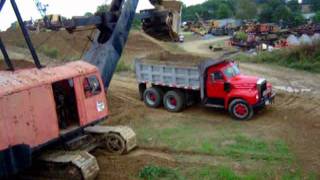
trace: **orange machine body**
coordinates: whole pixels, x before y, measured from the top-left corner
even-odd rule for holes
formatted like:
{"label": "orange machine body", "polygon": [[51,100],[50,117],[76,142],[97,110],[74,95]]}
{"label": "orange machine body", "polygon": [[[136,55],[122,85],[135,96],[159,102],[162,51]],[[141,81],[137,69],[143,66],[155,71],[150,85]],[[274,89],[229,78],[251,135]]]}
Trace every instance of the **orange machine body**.
{"label": "orange machine body", "polygon": [[[62,66],[19,70],[13,72],[9,71],[0,71],[0,152],[3,152],[12,147],[19,145],[24,145],[28,147],[32,150],[55,140],[59,139],[59,137],[83,128],[87,126],[92,125],[104,119],[108,116],[108,110],[106,97],[99,71],[96,67],[85,62],[81,61],[77,61]],[[62,129],[59,124],[59,117],[62,116],[58,114],[57,100],[60,97],[56,97],[54,87],[60,86],[56,89],[63,89],[66,84],[68,85],[68,90],[72,93],[76,111],[75,115],[65,117],[75,117],[71,123]],[[95,79],[95,93],[90,95],[90,88],[88,82],[88,78]]]}

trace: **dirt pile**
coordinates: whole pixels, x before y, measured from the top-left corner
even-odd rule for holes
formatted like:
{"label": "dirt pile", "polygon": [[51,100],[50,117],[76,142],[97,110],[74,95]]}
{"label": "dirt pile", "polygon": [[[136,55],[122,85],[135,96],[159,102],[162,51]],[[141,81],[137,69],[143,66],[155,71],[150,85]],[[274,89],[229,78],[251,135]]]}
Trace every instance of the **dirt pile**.
{"label": "dirt pile", "polygon": [[212,59],[212,58],[204,56],[196,55],[188,53],[173,53],[166,51],[160,51],[162,52],[150,54],[139,59],[144,63],[160,64],[167,65],[186,66],[196,66],[200,64],[198,63]]}
{"label": "dirt pile", "polygon": [[[33,63],[29,61],[23,60],[11,60],[12,63],[15,69],[19,69],[30,68],[35,67]],[[7,70],[7,67],[4,61],[2,60],[0,60],[0,71],[5,70]]]}
{"label": "dirt pile", "polygon": [[139,53],[148,53],[157,52],[160,50],[165,49],[165,46],[159,41],[153,38],[142,32],[138,31],[132,31],[129,36],[128,41],[126,47],[126,52]]}
{"label": "dirt pile", "polygon": [[[50,31],[46,32],[42,32],[38,33],[34,32],[30,32],[31,39],[34,45],[37,50],[45,53],[56,52],[56,53],[60,59],[69,59],[74,58],[72,59],[80,58],[83,51],[87,48],[88,38],[91,34],[91,31],[81,31],[70,34],[66,31],[59,31],[57,32]],[[26,48],[26,44],[22,34],[20,30],[14,31],[11,30],[1,33],[1,36],[5,44],[7,45]]]}
{"label": "dirt pile", "polygon": [[[49,56],[53,54],[57,59],[66,60],[72,60],[81,59],[82,56],[90,46],[90,39],[94,38],[95,31],[89,30],[83,31],[75,32],[71,34],[66,31],[62,31],[54,32],[56,31],[40,32],[38,33],[34,32],[30,32],[31,39],[37,51],[41,53],[45,54]],[[124,52],[124,56],[132,60],[136,56],[140,56],[146,53],[151,53],[158,52],[166,48],[166,47],[159,41],[149,36],[142,32],[138,31],[132,31],[129,36]],[[8,46],[27,48],[25,41],[20,30],[9,30],[0,34],[5,44]]]}

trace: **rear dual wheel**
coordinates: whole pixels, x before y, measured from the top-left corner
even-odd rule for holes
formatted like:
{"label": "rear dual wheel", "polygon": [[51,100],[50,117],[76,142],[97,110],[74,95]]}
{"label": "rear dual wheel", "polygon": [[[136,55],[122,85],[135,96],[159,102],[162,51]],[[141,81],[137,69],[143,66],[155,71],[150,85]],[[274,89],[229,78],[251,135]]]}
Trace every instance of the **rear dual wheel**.
{"label": "rear dual wheel", "polygon": [[165,108],[169,111],[172,112],[180,112],[185,106],[185,98],[184,93],[178,90],[171,90],[173,91],[168,91],[165,95],[163,99],[163,103]]}
{"label": "rear dual wheel", "polygon": [[145,104],[149,107],[153,108],[157,108],[161,106],[162,104],[163,95],[163,91],[159,88],[155,87],[151,87],[151,88],[146,89],[143,95],[144,101]]}

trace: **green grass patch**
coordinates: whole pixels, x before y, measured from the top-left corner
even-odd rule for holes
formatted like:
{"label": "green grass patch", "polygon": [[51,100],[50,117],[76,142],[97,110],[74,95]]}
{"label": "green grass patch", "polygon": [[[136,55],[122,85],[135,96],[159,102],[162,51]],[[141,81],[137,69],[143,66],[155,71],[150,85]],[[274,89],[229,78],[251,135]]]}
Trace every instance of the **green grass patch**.
{"label": "green grass patch", "polygon": [[131,66],[125,63],[124,60],[121,59],[118,64],[116,68],[116,72],[131,71],[132,70]]}
{"label": "green grass patch", "polygon": [[237,126],[225,128],[226,127],[205,127],[188,122],[179,122],[184,120],[178,119],[176,121],[177,123],[171,122],[167,119],[162,119],[163,123],[171,123],[171,127],[163,128],[153,127],[152,122],[143,124],[145,126],[136,129],[139,141],[144,146],[152,146],[163,147],[178,151],[187,151],[212,155],[228,157],[229,159],[240,161],[249,159],[252,160],[259,160],[281,162],[291,162],[294,158],[285,142],[281,140],[267,140],[257,137],[250,137],[242,132]]}
{"label": "green grass patch", "polygon": [[299,180],[303,179],[310,180],[315,180],[318,178],[315,174],[305,175],[302,174],[300,169],[296,170],[297,171],[292,172],[288,170],[284,170],[281,172],[272,171],[269,169],[245,172],[246,173],[240,173],[235,171],[231,168],[226,166],[205,166],[201,167],[198,167],[190,169],[183,174],[186,177],[190,177],[187,179],[196,180],[200,179],[203,180],[267,180],[271,179],[292,180]]}
{"label": "green grass patch", "polygon": [[141,169],[139,173],[139,177],[140,179],[149,180],[163,179],[164,180],[184,180],[185,178],[181,176],[180,172],[179,172],[175,169],[170,168],[166,167],[154,166],[147,166],[142,169]]}
{"label": "green grass patch", "polygon": [[241,61],[246,61],[260,63],[271,63],[279,65],[290,68],[307,71],[309,72],[320,73],[320,42],[319,44],[310,46],[303,46],[297,47],[278,50],[271,52],[261,52],[256,56],[252,56],[244,54],[241,54],[235,57],[234,59]]}
{"label": "green grass patch", "polygon": [[57,58],[59,54],[59,53],[58,49],[45,46],[41,46],[41,48],[39,48],[39,51],[46,55],[47,56],[51,58]]}

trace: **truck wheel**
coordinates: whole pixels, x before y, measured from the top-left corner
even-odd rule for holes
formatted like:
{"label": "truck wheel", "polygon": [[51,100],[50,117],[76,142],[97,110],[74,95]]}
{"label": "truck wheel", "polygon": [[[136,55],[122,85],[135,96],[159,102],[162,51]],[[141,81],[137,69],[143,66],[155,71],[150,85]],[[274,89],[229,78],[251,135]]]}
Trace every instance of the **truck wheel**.
{"label": "truck wheel", "polygon": [[149,107],[156,108],[160,106],[162,102],[163,94],[162,90],[160,88],[152,87],[145,90],[144,95],[143,94],[145,104]]}
{"label": "truck wheel", "polygon": [[169,111],[172,112],[180,112],[185,106],[185,100],[184,95],[181,91],[177,91],[178,90],[174,91],[168,91],[165,95],[163,99],[163,103],[165,108]]}
{"label": "truck wheel", "polygon": [[229,108],[229,112],[234,119],[239,120],[248,120],[252,118],[253,114],[254,114],[253,109],[247,102],[241,99],[234,99],[230,104],[228,110]]}

